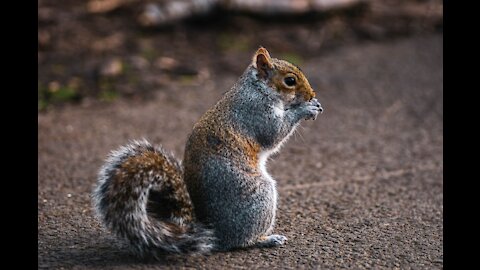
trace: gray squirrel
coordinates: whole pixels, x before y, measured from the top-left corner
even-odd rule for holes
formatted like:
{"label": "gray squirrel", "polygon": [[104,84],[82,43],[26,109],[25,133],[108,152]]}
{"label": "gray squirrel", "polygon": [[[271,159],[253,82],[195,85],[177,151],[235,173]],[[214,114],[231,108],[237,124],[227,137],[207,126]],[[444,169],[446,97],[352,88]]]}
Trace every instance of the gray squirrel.
{"label": "gray squirrel", "polygon": [[154,256],[165,253],[184,253],[207,254],[211,252],[246,247],[273,247],[281,245],[288,239],[284,236],[273,234],[277,205],[276,181],[266,172],[266,162],[270,155],[278,151],[302,120],[315,119],[323,110],[305,76],[298,67],[286,61],[270,57],[269,52],[261,46],[254,55],[252,62],[231,89],[210,109],[195,124],[186,144],[183,163],[159,146],[153,146],[145,140],[133,141],[110,154],[98,175],[98,182],[92,197],[97,216],[107,228],[120,238],[126,240],[134,253],[142,257]]}

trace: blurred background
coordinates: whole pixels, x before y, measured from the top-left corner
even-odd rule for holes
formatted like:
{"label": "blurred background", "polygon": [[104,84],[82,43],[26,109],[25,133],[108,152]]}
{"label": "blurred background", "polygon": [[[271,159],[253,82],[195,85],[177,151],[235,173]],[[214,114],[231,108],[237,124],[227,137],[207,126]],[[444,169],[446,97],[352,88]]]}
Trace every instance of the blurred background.
{"label": "blurred background", "polygon": [[[438,0],[264,0],[252,1],[230,0],[87,0],[38,0],[38,108],[40,112],[68,104],[82,104],[96,102],[111,102],[119,98],[141,99],[150,98],[154,92],[166,91],[174,85],[200,86],[227,75],[239,75],[249,63],[252,53],[261,45],[266,47],[274,57],[286,59],[301,66],[304,62],[347,44],[359,44],[363,42],[392,40],[400,37],[443,32],[443,2]],[[312,78],[315,85],[322,84],[321,78]]]}

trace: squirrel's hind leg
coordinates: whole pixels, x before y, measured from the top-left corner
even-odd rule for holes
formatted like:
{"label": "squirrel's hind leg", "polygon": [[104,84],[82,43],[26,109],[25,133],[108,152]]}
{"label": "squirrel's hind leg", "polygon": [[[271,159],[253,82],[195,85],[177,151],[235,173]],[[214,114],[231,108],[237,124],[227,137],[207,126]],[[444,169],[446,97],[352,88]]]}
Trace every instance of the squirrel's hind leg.
{"label": "squirrel's hind leg", "polygon": [[286,236],[273,234],[273,235],[266,236],[260,237],[260,241],[256,243],[256,246],[259,247],[276,247],[285,244],[285,243],[287,240]]}

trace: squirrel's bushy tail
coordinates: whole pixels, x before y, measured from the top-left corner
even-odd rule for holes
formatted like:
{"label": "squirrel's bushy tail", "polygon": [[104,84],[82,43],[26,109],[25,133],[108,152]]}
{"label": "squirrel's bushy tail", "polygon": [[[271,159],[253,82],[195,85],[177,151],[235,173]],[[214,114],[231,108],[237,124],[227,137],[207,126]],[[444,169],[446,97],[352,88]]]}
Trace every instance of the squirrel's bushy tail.
{"label": "squirrel's bushy tail", "polygon": [[135,253],[141,256],[155,256],[163,252],[186,253],[207,253],[212,250],[214,241],[213,232],[194,222],[192,204],[183,179],[183,170],[179,161],[159,147],[154,147],[145,140],[141,141],[135,141],[112,152],[99,173],[97,186],[93,194],[93,201],[97,214],[106,227],[118,236],[126,240],[132,247]]}

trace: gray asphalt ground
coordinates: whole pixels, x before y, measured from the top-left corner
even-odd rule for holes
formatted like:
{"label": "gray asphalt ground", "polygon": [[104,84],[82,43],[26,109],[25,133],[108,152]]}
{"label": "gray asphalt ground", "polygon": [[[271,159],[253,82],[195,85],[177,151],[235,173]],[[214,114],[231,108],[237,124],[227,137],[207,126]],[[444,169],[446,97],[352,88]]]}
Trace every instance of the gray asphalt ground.
{"label": "gray asphalt ground", "polygon": [[306,121],[277,156],[270,161],[268,169],[278,182],[279,204],[276,233],[288,236],[286,246],[270,249],[250,249],[214,254],[208,257],[168,256],[157,262],[141,262],[127,253],[125,246],[100,226],[93,213],[89,197],[96,180],[96,174],[108,152],[131,139],[144,137],[173,151],[178,157],[182,157],[185,140],[193,124],[235,81],[237,77],[213,77],[212,81],[195,87],[177,84],[166,90],[158,92],[154,99],[147,101],[120,100],[107,104],[90,103],[52,110],[38,115],[38,262],[40,268],[59,269],[162,269],[167,268],[242,269],[263,268],[368,269],[443,269],[443,34],[392,40],[380,43],[364,43],[340,48],[307,60],[301,66],[314,87],[325,110],[316,121]]}

